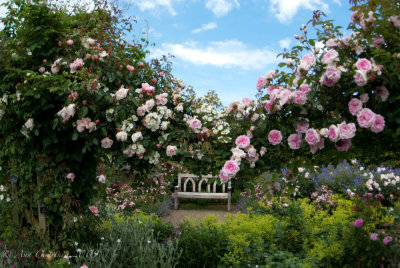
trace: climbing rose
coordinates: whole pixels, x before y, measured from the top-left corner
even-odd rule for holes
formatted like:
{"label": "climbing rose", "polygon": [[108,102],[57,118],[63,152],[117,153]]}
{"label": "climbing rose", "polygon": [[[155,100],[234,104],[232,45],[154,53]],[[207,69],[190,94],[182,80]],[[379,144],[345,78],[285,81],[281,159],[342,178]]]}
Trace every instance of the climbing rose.
{"label": "climbing rose", "polygon": [[126,67],[129,72],[130,72],[134,70],[134,67],[130,65],[127,65]]}
{"label": "climbing rose", "polygon": [[306,135],[305,139],[308,144],[310,145],[314,145],[320,141],[320,137],[316,130],[312,128],[311,128],[306,131]]}
{"label": "climbing rose", "polygon": [[66,43],[68,46],[72,46],[74,44],[73,40],[70,39],[66,41]]}
{"label": "climbing rose", "polygon": [[166,149],[166,152],[167,156],[171,156],[169,157],[176,155],[177,147],[172,145],[168,145]]}
{"label": "climbing rose", "polygon": [[322,85],[329,86],[327,87],[332,87],[338,82],[341,77],[341,72],[337,69],[334,67],[328,66],[323,76],[322,76],[320,81]]}
{"label": "climbing rose", "polygon": [[301,135],[297,134],[291,134],[288,139],[288,143],[290,148],[295,150],[299,149],[302,143],[302,139]]}
{"label": "climbing rose", "polygon": [[357,70],[355,76],[354,74],[354,79],[355,83],[359,86],[364,86],[367,82],[367,76],[366,72],[361,70]]}
{"label": "climbing rose", "polygon": [[350,139],[354,137],[355,136],[356,128],[355,124],[354,123],[346,124],[346,122],[342,122],[342,123],[338,125],[338,127],[340,134],[340,139]]}
{"label": "climbing rose", "polygon": [[383,116],[379,115],[375,115],[375,118],[373,124],[371,128],[372,132],[378,133],[382,131],[385,127],[385,121]]}
{"label": "climbing rose", "polygon": [[322,59],[322,63],[325,64],[329,64],[334,63],[334,62],[339,60],[339,55],[337,51],[333,49],[332,49],[325,53]]}
{"label": "climbing rose", "polygon": [[282,135],[280,131],[276,130],[271,130],[268,135],[268,141],[273,145],[278,145],[282,140]]}
{"label": "climbing rose", "polygon": [[238,147],[241,148],[245,149],[246,148],[250,145],[250,139],[249,137],[245,135],[240,135],[242,136],[238,136],[235,142]]}
{"label": "climbing rose", "polygon": [[110,138],[106,137],[107,138],[102,139],[101,144],[103,148],[107,149],[111,148],[111,147],[113,143],[113,142]]}
{"label": "climbing rose", "polygon": [[120,89],[116,92],[115,97],[116,95],[116,100],[121,100],[125,98],[126,98],[126,97],[128,93],[129,89],[125,88],[124,88],[123,84]]}
{"label": "climbing rose", "polygon": [[372,69],[372,65],[370,61],[364,58],[363,59],[359,59],[356,63],[356,65],[357,69],[362,71],[366,71],[366,72],[371,70]]}
{"label": "climbing rose", "polygon": [[125,131],[121,131],[116,134],[116,138],[118,141],[125,142],[127,139],[127,133]]}
{"label": "climbing rose", "polygon": [[384,102],[387,100],[387,99],[389,95],[389,92],[385,86],[381,86],[377,87],[375,91],[376,97],[380,97],[383,103]]}
{"label": "climbing rose", "polygon": [[75,73],[78,69],[82,67],[84,64],[83,60],[80,58],[78,58],[73,61],[75,62],[70,63],[70,70],[71,68],[70,72],[72,73]]}
{"label": "climbing rose", "polygon": [[33,118],[29,118],[25,123],[26,124],[24,124],[27,129],[32,130],[34,126],[34,120]]}
{"label": "climbing rose", "polygon": [[265,84],[265,80],[263,76],[260,76],[257,81],[256,86],[257,90],[261,90],[264,86]]}
{"label": "climbing rose", "polygon": [[233,176],[239,171],[239,167],[237,163],[238,162],[236,162],[232,160],[227,160],[229,161],[225,162],[223,169],[223,171],[225,171],[228,176]]}
{"label": "climbing rose", "polygon": [[356,116],[358,113],[362,108],[362,103],[359,99],[353,98],[348,104],[348,106],[349,110],[352,115]]}
{"label": "climbing rose", "polygon": [[371,109],[365,108],[359,112],[357,116],[357,120],[360,126],[364,128],[368,128],[372,126],[374,122],[375,118],[375,113],[370,110]]}
{"label": "climbing rose", "polygon": [[351,140],[347,139],[342,139],[344,140],[340,140],[341,145],[337,145],[339,144],[335,143],[335,148],[339,151],[346,151],[350,148],[352,143],[351,144]]}
{"label": "climbing rose", "polygon": [[225,183],[228,182],[229,178],[227,172],[223,170],[221,170],[219,176],[219,177],[221,181],[221,183]]}
{"label": "climbing rose", "polygon": [[363,219],[358,219],[351,224],[356,227],[357,227],[357,228],[362,226],[364,222]]}

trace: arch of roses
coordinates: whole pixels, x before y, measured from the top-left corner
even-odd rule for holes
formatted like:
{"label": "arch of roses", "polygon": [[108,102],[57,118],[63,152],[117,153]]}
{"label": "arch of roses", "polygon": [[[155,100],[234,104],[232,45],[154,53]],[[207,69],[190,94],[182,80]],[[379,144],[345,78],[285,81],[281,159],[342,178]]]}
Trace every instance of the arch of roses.
{"label": "arch of roses", "polygon": [[[9,5],[10,16],[4,19],[5,28],[1,32],[1,53],[4,60],[1,65],[0,142],[1,184],[10,186],[9,211],[18,203],[20,221],[28,222],[39,231],[44,228],[40,224],[41,209],[45,206],[51,211],[49,221],[59,230],[72,223],[77,216],[85,212],[96,187],[96,165],[100,160],[111,159],[114,163],[129,164],[138,178],[145,178],[148,172],[160,162],[174,161],[182,163],[194,172],[217,174],[223,183],[243,174],[256,174],[266,168],[298,163],[311,158],[313,154],[321,154],[327,157],[341,155],[355,147],[366,153],[372,147],[375,153],[387,153],[396,154],[400,139],[399,103],[400,33],[400,8],[392,1],[374,1],[355,7],[349,27],[351,34],[345,37],[330,21],[323,21],[321,13],[315,11],[313,19],[301,27],[301,34],[295,37],[300,43],[291,50],[281,54],[283,61],[277,70],[269,71],[257,81],[258,99],[245,98],[233,102],[222,110],[186,95],[184,82],[171,76],[169,63],[165,60],[146,62],[145,42],[127,43],[122,34],[133,26],[126,20],[118,18],[118,11],[99,6],[91,12],[77,11],[71,16],[61,10],[36,1],[24,1],[16,6]],[[307,34],[312,24],[317,39],[310,39]]]}

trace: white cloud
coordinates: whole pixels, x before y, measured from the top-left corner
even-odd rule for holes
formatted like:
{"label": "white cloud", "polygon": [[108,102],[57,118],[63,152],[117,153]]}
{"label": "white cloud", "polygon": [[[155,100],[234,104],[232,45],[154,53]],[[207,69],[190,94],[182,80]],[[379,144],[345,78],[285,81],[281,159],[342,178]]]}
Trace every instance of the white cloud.
{"label": "white cloud", "polygon": [[130,2],[138,6],[141,11],[152,10],[157,9],[160,7],[162,7],[168,10],[169,13],[173,16],[177,15],[177,14],[173,7],[173,0],[127,0],[125,1]]}
{"label": "white cloud", "polygon": [[197,28],[192,31],[192,33],[198,33],[204,31],[211,30],[217,28],[217,24],[214,22],[210,22],[210,23],[202,25],[200,28]]}
{"label": "white cloud", "polygon": [[279,41],[280,47],[283,49],[290,49],[290,45],[292,41],[292,39],[288,37],[284,39]]}
{"label": "white cloud", "polygon": [[206,8],[211,10],[217,17],[221,17],[225,15],[230,12],[233,8],[239,8],[240,6],[238,0],[207,0],[206,4]]}
{"label": "white cloud", "polygon": [[[324,2],[325,1],[319,0],[270,0],[270,6],[272,11],[281,23],[289,23],[293,17],[294,17],[301,8],[307,9],[312,11],[318,9],[325,11],[325,12],[329,11],[329,5]],[[333,0],[336,2],[339,0]]]}
{"label": "white cloud", "polygon": [[236,40],[226,40],[228,41],[210,42],[207,47],[201,47],[195,42],[186,42],[182,44],[162,44],[162,49],[156,49],[150,54],[155,58],[168,54],[172,54],[177,58],[187,63],[198,65],[210,65],[223,68],[240,68],[246,70],[264,70],[268,64],[277,64],[276,53],[267,48],[257,49],[249,49],[243,42]]}

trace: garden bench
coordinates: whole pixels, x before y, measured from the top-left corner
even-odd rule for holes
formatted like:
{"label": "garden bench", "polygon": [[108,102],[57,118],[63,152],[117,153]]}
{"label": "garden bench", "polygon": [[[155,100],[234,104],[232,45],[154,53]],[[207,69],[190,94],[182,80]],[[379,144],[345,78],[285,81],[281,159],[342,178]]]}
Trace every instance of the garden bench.
{"label": "garden bench", "polygon": [[[209,178],[214,177],[211,175],[202,175],[196,184],[196,180],[199,176],[191,174],[178,174],[178,184],[175,188],[174,199],[174,208],[178,210],[179,202],[179,198],[186,198],[209,199],[228,199],[228,212],[231,208],[231,181],[228,182],[227,193],[226,190],[226,183],[222,184],[221,192],[217,192],[217,180],[212,183],[212,193],[211,190],[211,184],[207,184]],[[187,191],[189,182],[193,183],[192,184],[192,191]],[[202,185],[204,182],[206,185],[206,192],[202,191]],[[182,179],[183,181],[183,190],[182,187]]]}

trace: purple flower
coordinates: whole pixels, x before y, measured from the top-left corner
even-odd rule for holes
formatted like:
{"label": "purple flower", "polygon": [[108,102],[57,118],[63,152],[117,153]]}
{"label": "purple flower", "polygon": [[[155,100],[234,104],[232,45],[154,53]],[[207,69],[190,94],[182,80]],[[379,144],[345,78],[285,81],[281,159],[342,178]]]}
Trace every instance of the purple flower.
{"label": "purple flower", "polygon": [[374,241],[378,240],[379,237],[377,233],[372,233],[370,236],[370,240]]}
{"label": "purple flower", "polygon": [[358,219],[351,224],[356,227],[357,227],[357,228],[362,226],[364,222],[363,219]]}
{"label": "purple flower", "polygon": [[392,243],[393,238],[390,236],[386,236],[383,240],[384,245],[386,245],[390,243],[391,241]]}
{"label": "purple flower", "polygon": [[378,194],[376,194],[375,197],[377,200],[383,200],[384,199],[384,195],[380,193]]}
{"label": "purple flower", "polygon": [[4,243],[2,242],[0,242],[0,247],[3,247],[4,245]]}

